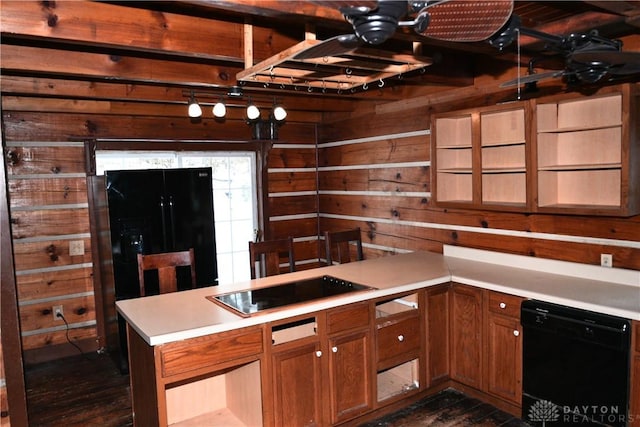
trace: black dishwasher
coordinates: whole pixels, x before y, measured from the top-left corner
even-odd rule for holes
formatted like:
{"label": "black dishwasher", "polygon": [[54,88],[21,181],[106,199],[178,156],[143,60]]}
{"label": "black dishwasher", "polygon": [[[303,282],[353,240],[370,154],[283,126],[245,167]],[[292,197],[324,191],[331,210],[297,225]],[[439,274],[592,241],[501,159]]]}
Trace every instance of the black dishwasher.
{"label": "black dishwasher", "polygon": [[522,417],[534,425],[563,426],[567,425],[596,426],[627,426],[629,403],[629,378],[631,322],[627,319],[534,300],[523,301],[521,308],[521,321],[523,328],[523,400]]}

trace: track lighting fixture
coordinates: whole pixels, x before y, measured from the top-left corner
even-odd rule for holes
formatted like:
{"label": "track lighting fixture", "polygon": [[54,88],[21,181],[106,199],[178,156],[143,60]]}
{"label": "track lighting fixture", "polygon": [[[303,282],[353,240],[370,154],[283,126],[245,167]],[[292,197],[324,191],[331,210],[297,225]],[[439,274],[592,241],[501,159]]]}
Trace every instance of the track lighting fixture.
{"label": "track lighting fixture", "polygon": [[191,118],[198,118],[202,116],[202,110],[200,106],[196,100],[194,95],[192,91],[188,104],[188,116]]}
{"label": "track lighting fixture", "polygon": [[226,106],[223,100],[223,99],[221,95],[219,102],[217,102],[214,106],[212,110],[213,115],[217,118],[224,118],[226,114]]}
{"label": "track lighting fixture", "polygon": [[[243,91],[241,86],[233,86],[227,91],[226,96],[228,98],[226,103],[224,94],[199,92],[197,93],[198,97],[208,99],[204,105],[208,106],[212,106],[211,112],[215,118],[221,119],[226,117],[227,107],[236,108],[245,108],[245,123],[251,127],[252,134],[252,138],[256,140],[277,140],[279,127],[283,125],[287,115],[286,109],[273,98],[272,108],[267,119],[261,118],[261,112],[259,107],[253,101],[251,97],[248,98],[248,102],[244,106],[240,100],[243,96]],[[195,92],[190,90],[188,104],[188,116],[191,118],[198,118],[202,117],[203,113],[201,106],[197,100]],[[261,105],[266,106],[266,100],[262,99]],[[183,97],[188,94],[183,92]],[[217,99],[217,103],[211,101]]]}

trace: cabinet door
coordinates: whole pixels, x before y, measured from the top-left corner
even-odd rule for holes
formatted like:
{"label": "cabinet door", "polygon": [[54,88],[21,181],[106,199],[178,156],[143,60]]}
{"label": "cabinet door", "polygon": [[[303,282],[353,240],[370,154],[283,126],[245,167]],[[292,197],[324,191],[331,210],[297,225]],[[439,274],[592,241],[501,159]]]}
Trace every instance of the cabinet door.
{"label": "cabinet door", "polygon": [[432,386],[449,378],[450,371],[449,342],[449,308],[450,300],[449,285],[432,288],[427,291],[427,303],[426,308],[427,330],[428,378],[428,382],[427,386]]}
{"label": "cabinet door", "polygon": [[482,289],[455,284],[452,289],[451,310],[451,378],[467,385],[480,389],[483,360],[482,347]]}
{"label": "cabinet door", "polygon": [[289,350],[274,353],[272,357],[273,367],[273,387],[275,426],[311,426],[322,425],[322,415],[321,358],[320,346],[318,342],[308,344]]}
{"label": "cabinet door", "polygon": [[367,411],[372,408],[371,351],[370,332],[366,330],[350,334],[329,338],[329,361],[331,409],[332,423],[338,423],[354,417]]}
{"label": "cabinet door", "polygon": [[522,340],[519,319],[497,315],[489,313],[487,327],[487,391],[495,395],[520,405],[522,393]]}

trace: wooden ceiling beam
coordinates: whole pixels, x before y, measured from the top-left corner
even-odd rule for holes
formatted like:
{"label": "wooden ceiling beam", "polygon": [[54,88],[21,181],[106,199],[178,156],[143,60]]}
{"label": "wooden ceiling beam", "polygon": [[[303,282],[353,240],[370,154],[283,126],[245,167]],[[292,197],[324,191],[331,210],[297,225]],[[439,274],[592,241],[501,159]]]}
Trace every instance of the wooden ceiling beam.
{"label": "wooden ceiling beam", "polygon": [[36,73],[42,73],[48,76],[79,76],[100,80],[117,80],[130,82],[181,85],[191,87],[209,87],[229,86],[235,84],[235,76],[241,69],[240,67],[158,60],[154,59],[93,53],[10,45],[4,44],[0,52],[0,58],[3,74]]}
{"label": "wooden ceiling beam", "polygon": [[172,56],[241,62],[243,49],[242,24],[138,9],[134,13],[128,7],[92,2],[65,1],[59,2],[17,1],[3,2],[0,17],[0,26],[4,37],[25,38],[31,39],[38,38],[83,45],[121,48],[137,51],[161,53]]}
{"label": "wooden ceiling beam", "polygon": [[640,27],[640,2],[636,1],[587,1],[586,3],[614,13],[626,17],[625,22],[629,25],[637,27]]}

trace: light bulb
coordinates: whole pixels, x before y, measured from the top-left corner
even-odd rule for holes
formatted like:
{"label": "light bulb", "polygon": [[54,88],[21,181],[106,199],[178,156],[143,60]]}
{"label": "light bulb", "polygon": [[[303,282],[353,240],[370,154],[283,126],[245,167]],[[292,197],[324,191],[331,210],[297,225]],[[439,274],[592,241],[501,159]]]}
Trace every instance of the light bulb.
{"label": "light bulb", "polygon": [[226,108],[225,104],[221,101],[217,103],[214,106],[212,111],[214,116],[218,118],[222,118],[225,117],[226,113]]}
{"label": "light bulb", "polygon": [[250,120],[255,120],[259,118],[260,114],[258,107],[253,104],[249,104],[246,111],[247,117]]}
{"label": "light bulb", "polygon": [[193,98],[188,107],[188,113],[189,117],[193,118],[197,118],[202,116],[202,110],[198,103]]}
{"label": "light bulb", "polygon": [[286,110],[282,106],[278,105],[274,107],[273,112],[273,117],[274,117],[276,121],[282,121],[286,118],[287,114]]}

